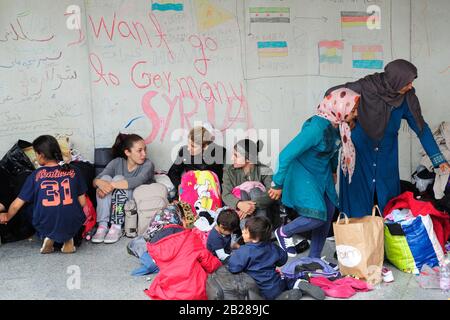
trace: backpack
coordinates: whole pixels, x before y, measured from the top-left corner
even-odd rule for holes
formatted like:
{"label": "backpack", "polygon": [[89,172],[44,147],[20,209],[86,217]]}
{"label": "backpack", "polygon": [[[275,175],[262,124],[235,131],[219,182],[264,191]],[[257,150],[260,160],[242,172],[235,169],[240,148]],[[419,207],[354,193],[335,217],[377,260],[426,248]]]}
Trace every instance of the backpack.
{"label": "backpack", "polygon": [[168,199],[171,203],[176,197],[176,189],[170,179],[167,175],[168,174],[160,173],[155,173],[155,175],[154,177],[156,182],[162,184],[166,186],[168,190]]}
{"label": "backpack", "polygon": [[193,171],[189,171],[183,174],[179,188],[179,200],[187,203],[191,206],[192,210],[196,216],[201,212],[206,212],[215,211],[222,206],[220,183],[218,177],[214,172],[206,170],[204,171],[197,170]]}
{"label": "backpack", "polygon": [[237,274],[233,274],[228,270],[226,266],[222,266],[207,277],[206,290],[208,300],[264,300],[264,298],[260,295],[258,287],[254,279],[247,274],[243,272]]}
{"label": "backpack", "polygon": [[125,235],[132,238],[144,234],[156,213],[160,211],[168,205],[167,197],[168,193],[166,186],[158,183],[153,183],[149,185],[142,185],[136,188],[133,192],[133,199],[127,201],[124,206],[125,214]]}
{"label": "backpack", "polygon": [[93,204],[90,199],[86,194],[86,204],[83,208],[83,212],[85,213],[86,219],[84,225],[83,223],[84,228],[83,230],[82,237],[90,241],[90,237],[96,224],[97,215]]}
{"label": "backpack", "polygon": [[[318,277],[335,278],[340,277],[340,272],[334,269],[327,263],[321,259],[317,258],[301,257],[285,264],[281,269],[281,272],[285,278],[290,279],[305,279],[309,280],[309,278],[314,277]],[[301,267],[304,265],[309,265],[314,264],[318,265],[318,268],[314,270],[305,270],[309,268],[305,268]]]}

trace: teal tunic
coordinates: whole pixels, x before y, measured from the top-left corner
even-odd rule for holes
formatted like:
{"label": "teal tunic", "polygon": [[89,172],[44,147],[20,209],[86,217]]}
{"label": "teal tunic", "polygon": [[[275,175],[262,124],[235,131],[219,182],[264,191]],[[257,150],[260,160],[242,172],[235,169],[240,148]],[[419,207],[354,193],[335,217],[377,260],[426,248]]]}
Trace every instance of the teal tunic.
{"label": "teal tunic", "polygon": [[273,177],[275,188],[283,189],[282,198],[283,205],[294,209],[302,216],[327,221],[326,206],[324,197],[325,193],[335,206],[339,204],[332,174],[336,170],[338,161],[338,152],[340,145],[340,138],[339,129],[334,127],[329,120],[323,118],[318,116],[313,116],[305,122],[300,133],[283,149],[279,156],[277,172]]}

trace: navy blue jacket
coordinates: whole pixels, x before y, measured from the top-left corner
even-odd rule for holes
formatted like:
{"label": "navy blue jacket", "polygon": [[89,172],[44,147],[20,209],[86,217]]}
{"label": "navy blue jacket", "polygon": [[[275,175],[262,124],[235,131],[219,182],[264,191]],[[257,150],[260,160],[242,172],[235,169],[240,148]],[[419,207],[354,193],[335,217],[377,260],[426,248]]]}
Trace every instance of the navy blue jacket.
{"label": "navy blue jacket", "polygon": [[229,271],[233,273],[245,272],[255,280],[260,290],[261,295],[268,299],[274,299],[280,295],[283,291],[287,289],[285,281],[281,278],[280,274],[276,272],[275,267],[284,265],[288,259],[287,253],[279,247],[270,242],[261,242],[259,243],[247,243],[232,253],[228,265]]}

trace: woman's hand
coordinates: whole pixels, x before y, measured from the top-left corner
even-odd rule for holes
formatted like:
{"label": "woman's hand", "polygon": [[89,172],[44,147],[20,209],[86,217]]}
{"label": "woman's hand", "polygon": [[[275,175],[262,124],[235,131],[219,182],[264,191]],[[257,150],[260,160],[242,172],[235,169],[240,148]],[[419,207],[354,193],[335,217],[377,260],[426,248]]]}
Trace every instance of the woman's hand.
{"label": "woman's hand", "polygon": [[[256,207],[256,203],[252,201],[239,201],[237,205],[237,208],[245,215],[244,217],[251,214],[255,211]],[[242,219],[241,216],[240,218]]]}
{"label": "woman's hand", "polygon": [[[100,191],[104,194],[103,197],[112,192],[113,190],[114,192],[114,187],[112,186],[110,182],[105,181],[101,180],[99,180],[96,182],[97,188],[98,186],[98,191]],[[100,196],[100,193],[99,194]]]}
{"label": "woman's hand", "polygon": [[444,173],[450,173],[450,166],[448,162],[444,162],[446,163],[442,163],[439,167],[440,170]]}
{"label": "woman's hand", "polygon": [[100,199],[102,199],[106,197],[106,195],[103,191],[102,192],[100,188],[97,188],[96,192]]}
{"label": "woman's hand", "polygon": [[282,193],[282,189],[276,189],[270,188],[268,192],[269,197],[273,200],[279,200],[281,197]]}
{"label": "woman's hand", "polygon": [[238,214],[240,220],[241,220],[247,217],[247,213],[244,212],[240,210],[237,210],[237,214]]}

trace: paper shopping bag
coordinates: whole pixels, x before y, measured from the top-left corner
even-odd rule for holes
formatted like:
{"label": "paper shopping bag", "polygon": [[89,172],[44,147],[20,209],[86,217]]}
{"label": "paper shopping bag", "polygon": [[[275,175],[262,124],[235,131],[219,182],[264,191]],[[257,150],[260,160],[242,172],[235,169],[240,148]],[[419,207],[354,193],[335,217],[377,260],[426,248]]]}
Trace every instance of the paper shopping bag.
{"label": "paper shopping bag", "polygon": [[[384,224],[378,206],[375,206],[372,211],[372,215],[359,218],[348,218],[343,212],[339,216],[337,222],[333,223],[333,228],[340,271],[342,275],[351,275],[363,279],[372,284],[376,284],[382,281],[381,273],[383,265],[384,255]],[[346,218],[341,220],[342,214]],[[379,216],[374,215],[378,211]]]}

